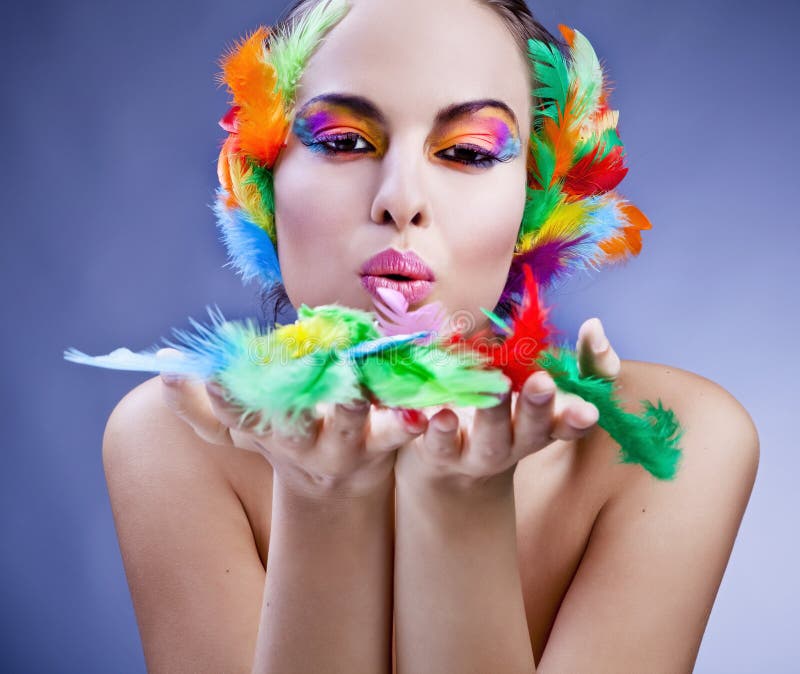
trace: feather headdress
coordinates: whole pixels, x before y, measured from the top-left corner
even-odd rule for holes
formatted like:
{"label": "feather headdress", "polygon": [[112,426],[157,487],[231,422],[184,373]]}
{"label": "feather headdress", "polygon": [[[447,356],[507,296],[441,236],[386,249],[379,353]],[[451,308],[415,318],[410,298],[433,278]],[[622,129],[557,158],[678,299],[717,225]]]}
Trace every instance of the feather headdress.
{"label": "feather headdress", "polygon": [[344,0],[325,0],[283,30],[272,33],[270,28],[262,26],[234,45],[221,59],[220,83],[225,84],[232,96],[231,107],[219,124],[229,134],[220,151],[217,168],[219,182],[214,207],[221,238],[226,247],[230,262],[245,283],[256,278],[265,286],[281,279],[276,248],[272,167],[285,143],[292,119],[296,88],[305,64],[325,35],[347,12],[349,7]]}
{"label": "feather headdress", "polygon": [[[383,289],[374,314],[334,304],[311,308],[303,304],[294,323],[263,330],[252,321],[231,322],[210,308],[211,325],[191,321],[194,331],[173,330],[176,340],[165,340],[179,355],[157,355],[155,349],[137,353],[124,348],[94,357],[71,348],[63,353],[67,361],[115,369],[181,373],[219,382],[242,410],[242,417],[259,414],[259,431],[267,424],[290,430],[320,403],[344,403],[361,399],[413,413],[415,408],[445,404],[482,407],[496,404],[498,395],[519,390],[533,370],[548,370],[560,389],[578,394],[599,408],[599,424],[621,445],[621,461],[639,463],[659,479],[672,479],[677,468],[681,430],[673,411],[645,401],[642,415],[624,412],[615,396],[613,382],[579,375],[576,354],[565,344],[553,344],[556,331],[547,321],[548,310],[540,303],[539,290],[576,271],[638,254],[641,246],[640,231],[651,227],[645,216],[613,191],[626,173],[623,148],[616,130],[618,114],[608,108],[604,75],[590,43],[577,31],[560,26],[571,52],[568,59],[553,45],[529,39],[529,54],[538,85],[533,93],[539,102],[532,125],[527,201],[504,298],[511,297],[512,311],[508,320],[484,310],[501,335],[441,335],[447,312],[436,302],[412,311],[400,292]],[[277,34],[262,26],[233,47],[222,59],[222,77],[233,98],[231,108],[219,123],[229,134],[219,155],[219,186],[214,209],[232,264],[245,282],[255,278],[265,285],[280,279],[276,247],[272,168],[283,146],[291,123],[297,83],[307,60],[328,30],[347,13],[346,0],[326,0]]]}
{"label": "feather headdress", "polygon": [[501,301],[518,301],[524,284],[523,267],[530,264],[538,283],[545,287],[552,286],[576,272],[595,269],[604,264],[621,261],[641,251],[641,231],[652,226],[639,210],[614,191],[627,172],[624,162],[624,148],[617,132],[618,112],[608,106],[609,89],[602,68],[590,43],[579,31],[559,25],[568,46],[568,56],[564,56],[556,45],[533,39],[528,41],[529,56],[537,86],[532,93],[538,103],[535,108],[530,139],[529,178],[526,204],[508,280]]}

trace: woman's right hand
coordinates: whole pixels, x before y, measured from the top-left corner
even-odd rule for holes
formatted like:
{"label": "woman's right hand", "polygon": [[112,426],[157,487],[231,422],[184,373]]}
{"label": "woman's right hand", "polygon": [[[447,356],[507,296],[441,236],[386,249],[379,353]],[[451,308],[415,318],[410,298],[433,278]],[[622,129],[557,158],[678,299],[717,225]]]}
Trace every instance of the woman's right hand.
{"label": "woman's right hand", "polygon": [[[293,435],[289,435],[268,427],[261,433],[257,432],[258,415],[252,415],[244,423],[240,423],[242,410],[226,396],[221,386],[175,375],[162,373],[161,377],[164,399],[169,408],[195,431],[200,438],[212,444],[233,446],[261,454],[272,466],[275,476],[285,487],[310,497],[346,497],[367,495],[391,483],[397,450],[425,432],[427,425],[424,421],[419,428],[408,427],[396,410],[373,406],[368,403],[354,407],[337,404],[327,406],[323,418],[313,418],[309,413]],[[176,349],[161,349],[157,355],[178,353]]]}

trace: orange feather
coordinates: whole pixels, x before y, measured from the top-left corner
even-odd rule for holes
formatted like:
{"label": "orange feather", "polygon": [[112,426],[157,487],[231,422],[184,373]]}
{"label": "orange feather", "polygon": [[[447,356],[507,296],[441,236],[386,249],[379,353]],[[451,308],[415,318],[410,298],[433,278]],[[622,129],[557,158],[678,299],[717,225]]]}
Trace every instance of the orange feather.
{"label": "orange feather", "polygon": [[550,185],[551,187],[566,175],[574,163],[574,154],[579,138],[580,129],[573,115],[575,104],[575,88],[571,87],[565,102],[564,110],[559,110],[559,117],[557,122],[550,117],[546,117],[543,124],[542,130],[554,152],[555,165]]}
{"label": "orange feather", "polygon": [[289,121],[280,90],[276,90],[277,78],[275,70],[268,60],[268,54],[265,42],[269,34],[269,28],[262,25],[228,50],[221,60],[223,79],[233,97],[232,104],[240,107],[237,116],[237,131],[239,147],[246,156],[267,167],[271,167],[285,143],[289,127]]}
{"label": "orange feather", "polygon": [[607,261],[612,262],[618,261],[630,255],[638,255],[642,247],[641,231],[651,229],[652,226],[650,222],[639,209],[630,203],[626,203],[619,206],[629,224],[623,228],[621,236],[617,236],[599,243],[600,248],[605,252]]}

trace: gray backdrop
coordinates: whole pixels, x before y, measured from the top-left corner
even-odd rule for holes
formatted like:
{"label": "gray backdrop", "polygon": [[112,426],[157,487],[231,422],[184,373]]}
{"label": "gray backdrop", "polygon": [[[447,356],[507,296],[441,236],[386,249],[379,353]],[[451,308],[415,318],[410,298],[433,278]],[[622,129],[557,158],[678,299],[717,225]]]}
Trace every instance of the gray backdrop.
{"label": "gray backdrop", "polygon": [[[124,393],[148,375],[99,370],[63,362],[62,349],[72,345],[95,355],[122,345],[145,349],[216,302],[231,319],[257,312],[255,295],[226,270],[211,211],[217,149],[225,134],[215,124],[226,109],[226,94],[213,83],[216,60],[227,44],[258,24],[274,21],[282,2],[37,1],[3,6],[0,28],[2,94],[3,202],[0,285],[3,296],[2,462],[1,477],[0,670],[18,672],[142,672],[144,661],[116,539],[101,464],[101,435],[109,412]],[[560,21],[578,28],[592,40],[617,86],[612,103],[622,111],[620,129],[632,169],[621,189],[654,223],[641,256],[624,267],[571,284],[555,297],[554,319],[574,339],[581,320],[598,314],[623,358],[663,362],[702,374],[730,390],[752,414],[760,432],[762,451],[758,479],[701,647],[696,672],[797,672],[797,650],[796,491],[790,484],[799,464],[787,421],[797,398],[788,381],[799,374],[793,349],[799,319],[795,299],[798,226],[789,202],[796,194],[797,48],[792,46],[800,3],[774,0],[755,4],[733,1],[540,0],[532,7],[552,31]]]}

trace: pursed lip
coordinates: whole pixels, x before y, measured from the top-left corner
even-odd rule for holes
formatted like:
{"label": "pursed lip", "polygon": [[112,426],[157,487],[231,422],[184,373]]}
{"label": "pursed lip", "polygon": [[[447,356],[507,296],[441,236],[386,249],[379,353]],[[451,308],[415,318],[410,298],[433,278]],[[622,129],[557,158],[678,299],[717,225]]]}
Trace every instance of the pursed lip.
{"label": "pursed lip", "polygon": [[402,294],[409,305],[418,303],[425,299],[433,290],[435,276],[431,268],[417,255],[411,251],[401,252],[395,249],[389,248],[378,253],[363,264],[360,271],[362,286],[377,300],[382,301],[378,288],[385,288],[394,290]]}
{"label": "pursed lip", "polygon": [[396,277],[397,281],[410,280],[427,281],[431,282],[435,280],[435,276],[431,268],[417,255],[412,251],[401,252],[395,249],[387,248],[372,257],[363,264],[360,271],[361,275]]}

